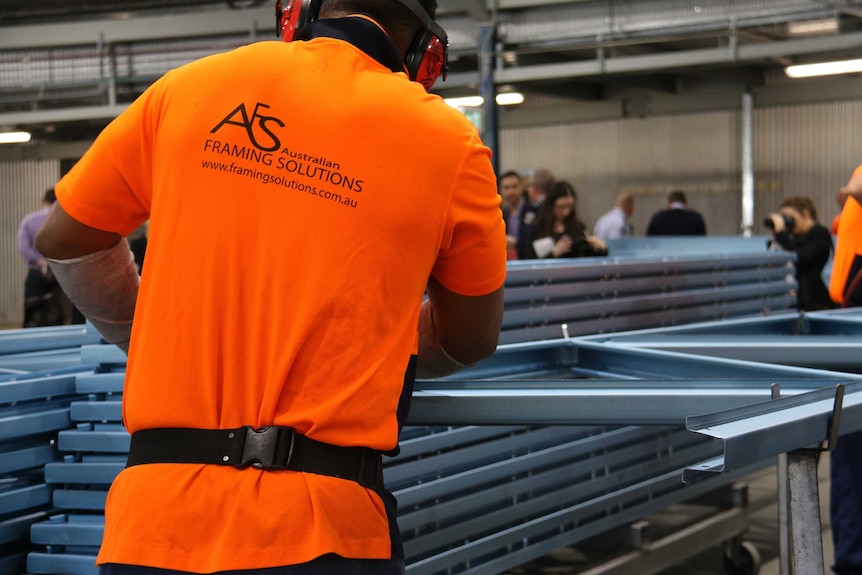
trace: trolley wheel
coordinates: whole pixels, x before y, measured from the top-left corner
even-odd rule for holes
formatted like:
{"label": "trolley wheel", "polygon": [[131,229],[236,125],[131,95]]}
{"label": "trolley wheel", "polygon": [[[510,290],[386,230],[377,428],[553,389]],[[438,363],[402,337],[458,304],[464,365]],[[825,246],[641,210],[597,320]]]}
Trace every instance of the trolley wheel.
{"label": "trolley wheel", "polygon": [[725,572],[729,575],[755,575],[760,572],[761,564],[761,557],[756,547],[751,543],[747,541],[742,541],[730,551],[723,552],[723,565]]}

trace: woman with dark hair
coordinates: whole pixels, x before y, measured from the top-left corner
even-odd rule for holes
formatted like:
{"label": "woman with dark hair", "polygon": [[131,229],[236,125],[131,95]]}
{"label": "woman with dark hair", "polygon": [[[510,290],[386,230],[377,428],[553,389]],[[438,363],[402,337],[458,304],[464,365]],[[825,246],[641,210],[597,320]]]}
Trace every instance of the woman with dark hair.
{"label": "woman with dark hair", "polygon": [[834,306],[821,275],[833,248],[831,236],[828,229],[818,223],[816,207],[810,198],[797,196],[784,199],[777,213],[770,214],[764,222],[773,232],[773,242],[785,250],[795,252],[797,256],[796,269],[798,309],[808,311],[830,308]]}
{"label": "woman with dark hair", "polygon": [[531,248],[533,258],[570,258],[608,255],[607,245],[603,240],[591,234],[577,217],[576,208],[576,193],[574,188],[569,182],[560,180],[554,183],[540,210],[533,232]]}

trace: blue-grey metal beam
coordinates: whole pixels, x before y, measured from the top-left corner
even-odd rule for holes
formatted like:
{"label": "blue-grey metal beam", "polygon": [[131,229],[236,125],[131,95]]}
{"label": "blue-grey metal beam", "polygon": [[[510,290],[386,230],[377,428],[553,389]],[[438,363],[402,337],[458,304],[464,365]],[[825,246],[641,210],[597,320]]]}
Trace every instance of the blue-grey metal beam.
{"label": "blue-grey metal beam", "polygon": [[[771,400],[771,380],[716,380],[710,379],[674,381],[650,380],[627,381],[623,380],[596,381],[548,380],[533,381],[518,379],[505,386],[496,380],[458,382],[465,388],[422,389],[415,392],[408,422],[415,425],[449,424],[454,425],[683,425],[691,415],[727,410]],[[853,380],[783,380],[779,381],[784,394],[807,393],[828,385],[853,382]]]}
{"label": "blue-grey metal beam", "polygon": [[862,372],[862,337],[789,335],[789,336],[738,335],[704,336],[679,334],[663,336],[635,336],[619,338],[609,338],[613,345],[632,347],[731,359],[830,370]]}
{"label": "blue-grey metal beam", "polygon": [[[815,447],[830,438],[830,425],[835,407],[837,386],[754,405],[745,406],[724,412],[690,417],[685,426],[691,431],[722,440],[724,444],[724,457],[685,469],[684,476],[687,481],[704,473],[719,472],[742,468],[756,461],[768,460],[779,454],[807,447]],[[840,412],[840,435],[862,430],[862,381],[846,384],[844,391],[843,406]]]}

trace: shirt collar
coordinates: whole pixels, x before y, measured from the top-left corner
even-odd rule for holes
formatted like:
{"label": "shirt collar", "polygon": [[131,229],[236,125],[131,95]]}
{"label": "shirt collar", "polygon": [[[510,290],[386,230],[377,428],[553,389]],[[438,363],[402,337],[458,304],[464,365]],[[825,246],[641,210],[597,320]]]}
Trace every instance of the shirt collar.
{"label": "shirt collar", "polygon": [[388,36],[374,22],[362,17],[346,17],[342,18],[317,20],[303,27],[296,35],[297,40],[305,41],[323,37],[336,39],[345,41],[355,46],[384,66],[396,73],[405,71],[404,63]]}

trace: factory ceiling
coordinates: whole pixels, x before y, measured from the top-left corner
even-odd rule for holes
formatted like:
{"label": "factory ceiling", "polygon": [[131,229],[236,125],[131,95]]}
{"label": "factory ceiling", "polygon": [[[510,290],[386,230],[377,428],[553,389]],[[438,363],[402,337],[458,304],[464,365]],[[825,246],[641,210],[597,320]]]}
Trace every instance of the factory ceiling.
{"label": "factory ceiling", "polygon": [[[443,96],[477,94],[481,67],[492,70],[496,90],[524,92],[525,104],[501,111],[501,125],[580,120],[603,115],[638,116],[701,108],[738,106],[741,92],[753,90],[780,103],[782,98],[862,97],[862,82],[855,74],[827,84],[787,80],[783,68],[789,64],[862,57],[862,0],[439,0],[438,19],[450,35],[451,77],[434,88]],[[0,126],[31,129],[40,141],[88,140],[159,75],[190,60],[257,40],[275,38],[273,0],[138,0],[110,1],[88,0],[0,0]],[[482,31],[494,30],[493,36],[482,36]]]}

